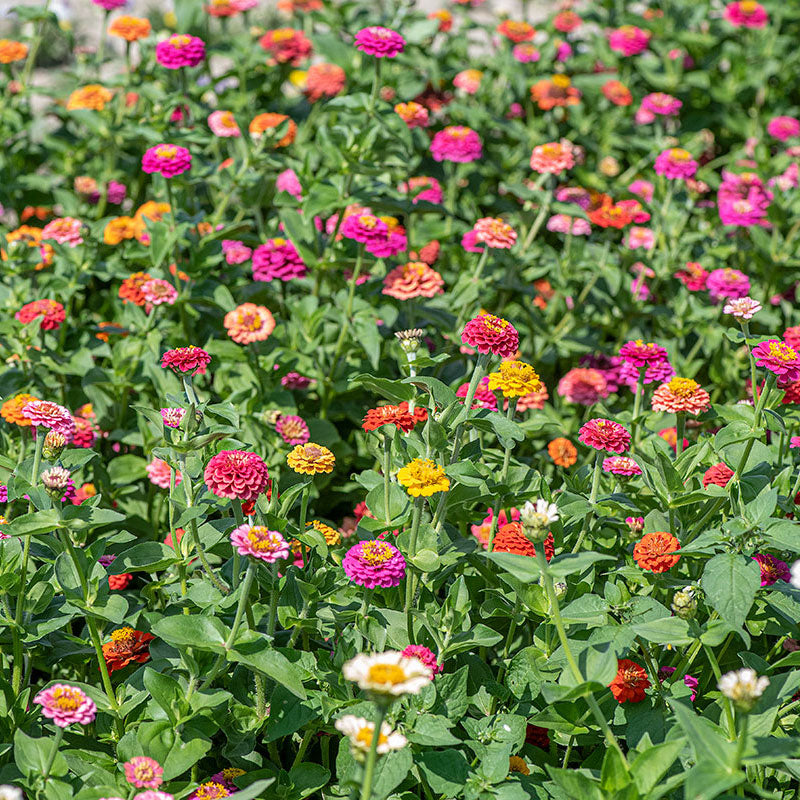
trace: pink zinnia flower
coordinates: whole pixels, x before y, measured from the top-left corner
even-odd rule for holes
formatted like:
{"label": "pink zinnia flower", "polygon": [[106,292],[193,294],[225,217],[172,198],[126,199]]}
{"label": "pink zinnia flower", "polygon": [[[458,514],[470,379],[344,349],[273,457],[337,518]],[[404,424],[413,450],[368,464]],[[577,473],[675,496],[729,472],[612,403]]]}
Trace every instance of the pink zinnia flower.
{"label": "pink zinnia flower", "polygon": [[403,51],[405,46],[405,39],[398,33],[388,28],[377,26],[372,26],[360,30],[355,37],[356,48],[367,54],[380,58],[386,57],[393,58]]}
{"label": "pink zinnia flower", "polygon": [[107,11],[110,11],[124,6],[127,0],[92,0],[93,3]]}
{"label": "pink zinnia flower", "polygon": [[[644,383],[648,384],[656,382],[662,382],[668,380],[674,376],[675,372],[669,360],[665,359],[660,361],[649,363],[646,368],[644,375]],[[628,386],[631,391],[635,391],[638,383],[640,373],[638,368],[631,363],[627,361],[622,364],[619,375],[621,382]]]}
{"label": "pink zinnia flower", "polygon": [[608,34],[609,45],[611,49],[627,57],[639,54],[647,48],[651,36],[650,32],[644,30],[634,25],[624,25]]}
{"label": "pink zinnia flower", "polygon": [[64,435],[68,442],[72,441],[76,428],[72,415],[67,408],[50,401],[37,400],[27,403],[21,410],[21,415],[30,420],[31,425],[35,428],[42,427],[47,428],[57,433]]}
{"label": "pink zinnia flower", "polygon": [[629,249],[639,249],[652,250],[655,244],[655,234],[651,229],[637,226],[632,226],[628,231],[624,242]]}
{"label": "pink zinnia flower", "polygon": [[[686,674],[683,678],[684,685],[690,689],[690,701],[693,702],[696,698],[699,683],[698,679],[690,675]],[[667,679],[675,672],[676,667],[670,666],[663,666],[659,668],[657,675],[660,682],[662,683]]]}
{"label": "pink zinnia flower", "polygon": [[399,300],[405,300],[417,297],[431,297],[443,293],[444,281],[439,273],[423,262],[415,261],[398,266],[390,271],[383,280],[382,294],[393,297]]}
{"label": "pink zinnia flower", "polygon": [[61,728],[65,728],[72,724],[87,725],[95,720],[96,712],[96,705],[80,688],[64,684],[56,684],[38,693],[34,698],[34,702],[42,707],[42,714],[53,721],[55,725]]}
{"label": "pink zinnia flower", "polygon": [[357,543],[348,550],[342,562],[342,566],[346,574],[351,581],[368,589],[372,589],[379,586],[385,588],[397,586],[406,576],[406,562],[403,556],[397,548],[382,540],[371,540]]}
{"label": "pink zinnia flower", "polygon": [[679,279],[689,291],[700,291],[705,290],[709,273],[697,262],[687,262],[684,270],[675,273],[675,277]]}
{"label": "pink zinnia flower", "polygon": [[532,44],[528,42],[518,44],[513,48],[512,53],[513,57],[520,63],[535,63],[540,59],[541,55],[537,48]]}
{"label": "pink zinnia flower", "polygon": [[439,664],[436,655],[427,647],[423,645],[409,645],[402,651],[401,655],[407,658],[416,658],[424,664],[430,671],[431,681],[438,674],[443,671],[443,666]]}
{"label": "pink zinnia flower", "polygon": [[300,416],[294,415],[281,415],[275,425],[276,432],[280,435],[286,444],[293,446],[306,444],[310,439],[310,432],[307,424]]}
{"label": "pink zinnia flower", "polygon": [[281,192],[286,192],[298,200],[302,200],[302,187],[298,177],[292,168],[288,168],[280,173],[276,179],[276,191]]}
{"label": "pink zinnia flower", "polygon": [[642,474],[642,469],[633,459],[623,456],[612,456],[604,459],[602,465],[603,471],[620,476],[628,477]]}
{"label": "pink zinnia flower", "polygon": [[143,297],[149,304],[156,306],[164,304],[173,305],[178,298],[178,290],[169,282],[162,279],[151,279],[141,285],[140,290]]}
{"label": "pink zinnia flower", "polygon": [[767,125],[767,132],[773,137],[783,142],[790,138],[800,136],[800,121],[796,118],[788,116],[778,116],[771,119]]}
{"label": "pink zinnia flower", "polygon": [[706,411],[710,405],[710,395],[694,381],[686,378],[674,377],[668,382],[661,385],[654,391],[652,399],[652,410],[670,413],[685,413],[696,415]]}
{"label": "pink zinnia flower", "polygon": [[169,69],[177,69],[185,67],[194,67],[205,59],[205,44],[202,39],[188,34],[174,34],[156,45],[156,58],[159,64]]}
{"label": "pink zinnia flower", "polygon": [[251,501],[266,491],[270,483],[267,466],[261,457],[254,453],[237,450],[219,452],[209,460],[204,472],[204,480],[209,490],[218,497]]}
{"label": "pink zinnia flower", "polygon": [[281,386],[290,390],[304,390],[308,388],[312,382],[313,379],[302,375],[296,372],[289,372],[281,378]]}
{"label": "pink zinnia flower", "polygon": [[550,217],[546,226],[549,231],[567,234],[571,232],[573,236],[588,236],[591,232],[591,226],[588,221],[580,217],[574,217],[564,214],[557,214]]}
{"label": "pink zinnia flower", "polygon": [[358,242],[368,244],[385,241],[388,237],[388,226],[382,219],[370,213],[362,213],[347,216],[341,226],[341,232],[344,237],[352,239]]}
{"label": "pink zinnia flower", "polygon": [[499,218],[486,217],[480,219],[474,224],[473,229],[476,234],[476,241],[485,244],[490,248],[499,249],[510,249],[516,241],[517,237],[517,233],[510,225]]}
{"label": "pink zinnia flower", "polygon": [[142,157],[142,170],[147,173],[159,173],[166,178],[170,178],[188,171],[191,167],[192,158],[190,153],[185,147],[163,143],[148,149]]}
{"label": "pink zinnia flower", "polygon": [[647,203],[649,204],[652,200],[654,192],[654,186],[651,182],[641,179],[637,179],[630,184],[628,188],[631,193],[640,197]]}
{"label": "pink zinnia flower", "polygon": [[[146,471],[150,482],[159,487],[165,489],[170,489],[170,477],[171,467],[167,462],[161,459],[154,457],[149,464],[146,465]],[[181,481],[182,477],[180,470],[175,470],[175,483],[176,487]]]}
{"label": "pink zinnia flower", "polygon": [[800,356],[796,350],[781,340],[770,340],[761,343],[753,348],[752,353],[758,366],[763,367],[777,376],[784,382],[793,382],[800,379]]}
{"label": "pink zinnia flower", "polygon": [[409,129],[420,128],[426,128],[429,124],[429,110],[424,106],[414,101],[399,103],[394,106],[394,110],[406,124]]}
{"label": "pink zinnia flower", "polygon": [[647,111],[655,115],[666,116],[676,116],[683,105],[681,101],[669,94],[661,92],[646,94],[641,103],[641,107]]}
{"label": "pink zinnia flower", "polygon": [[708,276],[706,283],[712,301],[716,302],[725,298],[739,298],[746,297],[749,293],[751,286],[749,278],[738,270],[730,268],[719,268],[711,272]]}
{"label": "pink zinnia flower", "polygon": [[605,378],[599,370],[592,368],[575,368],[566,373],[560,380],[557,387],[557,393],[570,403],[574,403],[586,406],[591,406],[599,400],[608,396],[609,392]]}
{"label": "pink zinnia flower", "polygon": [[762,28],[766,26],[769,20],[768,15],[764,7],[759,3],[754,0],[737,0],[736,2],[732,2],[727,5],[724,12],[724,17],[729,23],[735,27]]}
{"label": "pink zinnia flower", "polygon": [[471,128],[463,126],[449,126],[435,134],[430,146],[432,156],[436,162],[447,161],[462,163],[471,162],[480,159],[483,154],[481,137]]}
{"label": "pink zinnia flower", "polygon": [[279,560],[287,559],[291,553],[289,544],[280,532],[269,529],[263,526],[255,526],[244,524],[231,531],[230,540],[232,545],[240,555],[249,556],[271,564]]}
{"label": "pink zinnia flower", "polygon": [[441,186],[438,180],[432,177],[421,176],[421,177],[411,177],[408,182],[404,182],[399,185],[398,191],[407,194],[412,195],[412,204],[416,204],[421,201],[426,201],[435,204],[441,204],[443,197]]}
{"label": "pink zinnia flower", "polygon": [[211,361],[211,355],[201,348],[193,345],[167,350],[163,355],[161,361],[161,368],[170,369],[177,373],[205,374],[207,367]]}
{"label": "pink zinnia flower", "polygon": [[616,422],[601,418],[597,418],[589,421],[582,426],[579,431],[579,440],[586,445],[598,450],[604,450],[615,453],[623,453],[629,448],[631,439],[630,434],[625,427]]}
{"label": "pink zinnia flower", "polygon": [[759,563],[761,574],[761,587],[772,586],[779,580],[790,582],[791,578],[791,573],[787,564],[783,561],[770,554],[764,553],[756,553],[751,557]]}
{"label": "pink zinnia flower", "polygon": [[[476,409],[481,408],[493,411],[498,410],[497,398],[494,392],[488,388],[489,380],[488,376],[484,376],[480,381],[475,392],[471,408]],[[466,398],[469,388],[469,383],[465,382],[458,387],[456,391],[457,397],[462,398]]]}
{"label": "pink zinnia flower", "polygon": [[81,232],[82,223],[77,219],[70,217],[56,218],[50,222],[42,229],[41,236],[42,240],[53,240],[60,244],[65,244],[71,247],[74,247],[83,243]]}
{"label": "pink zinnia flower", "polygon": [[149,757],[143,756],[136,756],[124,764],[124,769],[126,781],[130,784],[138,788],[156,789],[163,783],[163,769],[157,761]]}
{"label": "pink zinnia flower", "polygon": [[218,110],[211,113],[208,118],[208,124],[210,129],[215,136],[223,138],[240,137],[241,133],[240,129],[232,113],[226,110]]}
{"label": "pink zinnia flower", "polygon": [[476,93],[480,88],[483,72],[476,69],[468,69],[460,72],[453,78],[453,85],[467,94],[472,95]]}
{"label": "pink zinnia flower", "polygon": [[681,148],[671,148],[660,153],[655,162],[655,172],[660,175],[663,175],[669,179],[682,179],[691,178],[696,172],[698,168],[698,162],[694,160],[689,152]]}
{"label": "pink zinnia flower", "polygon": [[485,313],[479,315],[467,322],[462,332],[461,340],[465,344],[475,348],[480,353],[485,354],[490,352],[502,358],[510,358],[517,352],[519,341],[518,333],[511,323],[491,314]]}
{"label": "pink zinnia flower", "polygon": [[222,240],[222,249],[226,262],[230,265],[234,265],[246,262],[252,255],[252,249],[244,245],[243,242],[236,240]]}
{"label": "pink zinnia flower", "polygon": [[261,245],[253,252],[252,259],[253,279],[259,281],[270,281],[276,279],[287,281],[305,276],[309,271],[292,242],[281,237],[270,239],[266,243]]}
{"label": "pink zinnia flower", "polygon": [[625,361],[638,369],[647,365],[664,361],[668,359],[667,350],[661,346],[651,342],[647,344],[641,340],[630,340],[620,348],[620,355]]}
{"label": "pink zinnia flower", "polygon": [[179,427],[186,412],[186,409],[179,407],[161,408],[160,411],[164,426],[174,429]]}
{"label": "pink zinnia flower", "polygon": [[557,174],[574,166],[575,162],[574,149],[570,142],[562,141],[542,144],[533,148],[530,163],[531,169],[540,174],[548,173]]}

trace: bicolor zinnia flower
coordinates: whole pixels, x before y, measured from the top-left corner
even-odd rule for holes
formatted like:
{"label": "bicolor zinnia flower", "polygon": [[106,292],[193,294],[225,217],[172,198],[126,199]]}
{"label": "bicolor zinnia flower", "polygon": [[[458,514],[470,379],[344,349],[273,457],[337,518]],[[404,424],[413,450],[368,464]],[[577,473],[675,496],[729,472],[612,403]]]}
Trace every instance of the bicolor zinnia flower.
{"label": "bicolor zinnia flower", "polygon": [[754,347],[752,353],[757,365],[763,367],[777,376],[784,382],[792,382],[800,379],[800,356],[796,350],[784,342],[777,340],[768,340]]}
{"label": "bicolor zinnia flower", "polygon": [[531,169],[538,173],[558,174],[567,169],[571,169],[575,165],[574,149],[571,143],[563,141],[561,142],[551,142],[534,147],[532,153],[530,161]]}
{"label": "bicolor zinnia flower", "polygon": [[55,725],[61,728],[65,728],[72,724],[87,725],[94,721],[96,714],[96,705],[80,688],[58,683],[38,693],[34,698],[33,702],[41,706],[43,716],[52,720]]}
{"label": "bicolor zinnia flower", "polygon": [[623,456],[613,456],[604,459],[602,465],[603,471],[620,476],[628,477],[642,474],[642,469],[633,459]]}
{"label": "bicolor zinnia flower", "polygon": [[746,296],[741,298],[735,298],[728,301],[723,308],[723,312],[732,316],[737,319],[749,321],[757,313],[762,309],[761,303],[752,298]]}
{"label": "bicolor zinnia flower", "polygon": [[472,69],[468,69],[460,72],[453,78],[453,85],[467,94],[471,95],[477,93],[480,87],[483,74],[482,70]]}
{"label": "bicolor zinnia flower", "polygon": [[417,694],[431,682],[430,669],[416,657],[403,656],[399,651],[387,651],[382,653],[360,654],[343,664],[342,671],[344,679],[358,684],[359,688],[373,695],[393,698],[408,694]]}
{"label": "bicolor zinnia flower", "polygon": [[332,472],[335,465],[335,456],[327,447],[313,443],[308,443],[304,445],[297,445],[287,456],[287,462],[290,468],[298,473],[312,475]]}
{"label": "bicolor zinnia flower", "polygon": [[642,539],[634,546],[633,553],[634,560],[641,569],[655,573],[664,573],[679,562],[680,555],[673,551],[680,550],[680,543],[675,536],[667,532],[652,532],[644,535]]}
{"label": "bicolor zinnia flower", "polygon": [[418,103],[413,101],[395,104],[394,110],[406,124],[409,129],[427,127],[429,123],[429,114],[428,109]]}
{"label": "bicolor zinnia flower", "polygon": [[629,659],[618,659],[618,670],[617,674],[609,686],[614,697],[620,704],[627,702],[639,702],[645,699],[645,690],[651,686],[644,667]]}
{"label": "bicolor zinnia flower", "polygon": [[61,218],[57,218],[48,223],[41,231],[41,240],[54,240],[59,244],[63,244],[71,247],[75,247],[83,243],[81,232],[82,224],[80,220],[70,217],[65,217]]}
{"label": "bicolor zinnia flower", "polygon": [[21,413],[34,428],[43,427],[65,436],[67,442],[72,441],[75,431],[75,424],[71,413],[65,407],[50,401],[32,400],[21,408]]}
{"label": "bicolor zinnia flower", "polygon": [[428,415],[424,408],[415,407],[413,412],[409,411],[409,403],[404,401],[397,405],[387,405],[368,410],[363,420],[362,427],[365,432],[373,431],[384,425],[392,424],[403,433],[409,433],[418,423],[426,420]]}
{"label": "bicolor zinnia flower", "polygon": [[770,554],[764,553],[757,553],[751,557],[760,565],[761,581],[761,586],[773,586],[779,579],[788,583],[791,579],[791,573],[787,564],[783,561]]}
{"label": "bicolor zinnia flower", "polygon": [[155,637],[151,634],[136,630],[130,627],[123,627],[112,632],[109,642],[102,645],[102,650],[109,673],[127,666],[133,663],[145,663],[150,659],[149,649],[150,643]]}
{"label": "bicolor zinnia flower", "polygon": [[300,416],[294,415],[281,415],[275,423],[276,432],[281,436],[285,443],[293,446],[306,444],[310,438],[310,432],[307,424]]}
{"label": "bicolor zinnia flower", "polygon": [[278,237],[269,240],[257,248],[252,255],[252,268],[254,280],[261,281],[281,280],[285,282],[297,278],[302,278],[307,274],[308,269],[292,242],[286,239]]}
{"label": "bicolor zinnia flower", "polygon": [[412,261],[394,268],[384,277],[382,293],[399,300],[406,300],[421,297],[429,298],[443,293],[444,281],[439,273],[423,262],[419,261]]}
{"label": "bicolor zinnia flower", "polygon": [[223,323],[229,337],[235,342],[242,344],[247,344],[268,339],[274,330],[276,324],[272,313],[265,307],[250,303],[244,303],[226,314]]}
{"label": "bicolor zinnia flower", "polygon": [[240,555],[249,556],[271,564],[277,561],[289,558],[290,552],[290,546],[280,532],[269,529],[263,526],[255,526],[244,524],[231,531],[230,540],[232,545]]}
{"label": "bicolor zinnia flower", "polygon": [[169,69],[179,69],[185,67],[194,67],[205,59],[205,44],[202,39],[191,35],[176,33],[156,45],[156,58],[159,64]]}
{"label": "bicolor zinnia flower", "polygon": [[342,566],[346,574],[351,581],[368,589],[372,589],[379,586],[385,588],[397,586],[406,576],[406,563],[404,557],[397,548],[382,540],[358,542],[348,550],[342,562]]}
{"label": "bicolor zinnia flower", "polygon": [[408,494],[414,497],[428,497],[436,493],[448,491],[450,487],[450,482],[443,467],[428,459],[422,459],[416,458],[397,471],[397,479],[400,484],[405,487]]}
{"label": "bicolor zinnia flower", "polygon": [[685,413],[697,415],[707,410],[711,404],[709,394],[694,381],[688,378],[674,377],[668,382],[662,384],[654,391],[652,399],[652,410],[670,413]]}
{"label": "bicolor zinnia flower", "polygon": [[248,501],[254,500],[268,489],[270,482],[268,468],[263,459],[255,453],[238,450],[226,450],[217,454],[210,459],[204,471],[204,480],[209,490],[218,497]]}
{"label": "bicolor zinnia flower", "polygon": [[519,338],[518,333],[512,324],[505,320],[488,313],[482,313],[466,323],[461,336],[462,342],[483,354],[492,353],[504,359],[509,358],[516,354],[519,346]]}
{"label": "bicolor zinnia flower", "polygon": [[211,355],[200,347],[191,345],[166,351],[163,355],[160,364],[162,368],[169,369],[176,373],[190,373],[191,375],[204,374],[211,361]]}
{"label": "bicolor zinnia flower", "polygon": [[474,224],[473,229],[476,235],[476,241],[485,244],[490,248],[497,249],[509,249],[513,246],[517,239],[517,234],[513,227],[500,218],[485,217],[480,219]]}
{"label": "bicolor zinnia flower", "polygon": [[393,30],[379,26],[370,26],[357,32],[355,36],[355,44],[357,49],[369,55],[380,58],[394,58],[405,49],[405,40],[400,34]]}
{"label": "bicolor zinnia flower", "polygon": [[598,450],[603,450],[619,454],[625,452],[630,446],[631,436],[625,427],[616,422],[601,418],[595,418],[584,424],[579,431],[579,440],[586,445]]}
{"label": "bicolor zinnia flower", "polygon": [[133,786],[140,788],[157,789],[163,782],[163,769],[159,763],[154,759],[144,756],[135,756],[123,765],[126,781]]}
{"label": "bicolor zinnia flower", "polygon": [[480,136],[471,128],[463,126],[448,126],[434,135],[430,147],[430,151],[434,160],[438,162],[445,161],[460,163],[472,162],[481,158],[483,154],[482,142]]}
{"label": "bicolor zinnia flower", "polygon": [[488,390],[493,391],[499,389],[505,398],[515,398],[539,391],[542,387],[541,381],[533,366],[521,361],[508,360],[501,362],[498,372],[488,374]]}

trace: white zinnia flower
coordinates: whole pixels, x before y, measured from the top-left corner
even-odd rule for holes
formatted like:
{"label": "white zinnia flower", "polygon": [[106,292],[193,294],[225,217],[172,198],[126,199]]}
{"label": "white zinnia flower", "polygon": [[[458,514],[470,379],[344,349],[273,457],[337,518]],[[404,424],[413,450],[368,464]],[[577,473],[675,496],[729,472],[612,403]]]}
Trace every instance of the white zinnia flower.
{"label": "white zinnia flower", "polygon": [[404,656],[399,651],[387,651],[379,654],[360,654],[343,664],[342,672],[345,679],[357,683],[361,689],[377,695],[385,695],[395,697],[407,694],[416,694],[431,681],[431,671],[417,658]]}
{"label": "white zinnia flower", "polygon": [[534,503],[527,501],[520,512],[520,519],[523,525],[547,525],[558,520],[559,516],[558,509],[556,505],[540,498]]}
{"label": "white zinnia flower", "polygon": [[[363,760],[364,755],[370,751],[375,729],[375,723],[354,715],[345,715],[336,721],[335,728],[349,738],[352,756],[358,760]],[[391,751],[401,749],[406,745],[407,741],[403,735],[391,729],[384,721],[381,725],[377,750],[378,755],[383,755]]]}
{"label": "white zinnia flower", "polygon": [[17,787],[9,785],[0,785],[0,800],[23,800],[23,795],[22,790]]}
{"label": "white zinnia flower", "polygon": [[722,676],[718,684],[718,689],[738,707],[746,712],[751,709],[770,683],[766,676],[758,677],[756,671],[750,668],[743,668],[739,670],[728,672]]}
{"label": "white zinnia flower", "polygon": [[792,565],[790,569],[791,576],[790,583],[794,588],[800,588],[800,560],[796,560]]}

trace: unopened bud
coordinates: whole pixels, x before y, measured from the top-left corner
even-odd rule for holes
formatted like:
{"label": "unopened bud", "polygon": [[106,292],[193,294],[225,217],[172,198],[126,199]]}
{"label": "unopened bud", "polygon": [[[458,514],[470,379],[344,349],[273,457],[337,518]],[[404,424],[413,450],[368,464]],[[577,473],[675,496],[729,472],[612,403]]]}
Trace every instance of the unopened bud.
{"label": "unopened bud", "polygon": [[46,435],[43,444],[42,454],[47,461],[52,461],[56,459],[60,456],[67,444],[67,440],[64,434],[53,431],[49,431]]}
{"label": "unopened bud", "polygon": [[672,610],[675,615],[685,620],[691,619],[695,616],[697,609],[697,600],[694,592],[690,587],[676,592],[673,597],[671,605]]}
{"label": "unopened bud", "polygon": [[44,471],[40,475],[43,486],[50,497],[55,500],[59,499],[65,495],[72,484],[71,477],[69,471],[62,467],[54,467]]}
{"label": "unopened bud", "polygon": [[417,351],[421,343],[421,340],[424,334],[424,330],[416,328],[417,329],[408,329],[396,332],[394,336],[398,339],[401,349],[407,354],[409,362],[414,360]]}
{"label": "unopened bud", "polygon": [[549,533],[549,527],[551,523],[559,519],[558,509],[555,504],[549,503],[543,499],[538,499],[535,504],[528,500],[520,511],[520,522],[523,528],[524,535],[533,543],[543,542]]}

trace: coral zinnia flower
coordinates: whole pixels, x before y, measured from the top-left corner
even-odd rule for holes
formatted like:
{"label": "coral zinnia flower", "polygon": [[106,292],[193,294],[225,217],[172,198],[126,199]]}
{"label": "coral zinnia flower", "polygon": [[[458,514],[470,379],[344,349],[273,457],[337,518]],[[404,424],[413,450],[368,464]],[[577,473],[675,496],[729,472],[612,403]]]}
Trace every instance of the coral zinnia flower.
{"label": "coral zinnia flower", "polygon": [[288,558],[290,554],[290,546],[280,532],[271,530],[263,526],[252,526],[248,524],[244,524],[231,531],[230,540],[232,545],[240,555],[249,556],[271,564],[279,560]]}
{"label": "coral zinnia flower", "polygon": [[599,207],[588,212],[589,219],[591,223],[603,228],[612,227],[620,229],[634,221],[635,215],[631,209],[620,204],[615,204],[608,199]]}
{"label": "coral zinnia flower", "polygon": [[635,662],[628,659],[618,659],[618,670],[617,674],[609,686],[614,697],[619,703],[632,702],[639,702],[645,699],[645,690],[651,686],[645,669]]}
{"label": "coral zinnia flower", "polygon": [[463,343],[478,350],[479,353],[485,354],[490,352],[502,358],[509,358],[516,354],[519,344],[519,338],[518,333],[512,324],[505,320],[488,313],[482,313],[466,323],[462,333],[461,339]]}
{"label": "coral zinnia flower", "polygon": [[110,641],[102,645],[102,650],[109,673],[124,668],[132,663],[145,663],[150,659],[149,644],[155,637],[151,634],[142,632],[129,627],[124,627],[112,632]]}
{"label": "coral zinnia flower", "polygon": [[791,382],[800,379],[800,356],[791,346],[779,340],[770,340],[762,343],[753,348],[752,353],[758,365],[768,370],[783,380]]}
{"label": "coral zinnia flower", "polygon": [[673,413],[688,413],[694,415],[700,414],[710,407],[710,395],[694,381],[687,378],[674,377],[669,382],[661,384],[655,391],[652,398],[652,410]]}
{"label": "coral zinnia flower", "polygon": [[532,100],[536,102],[541,110],[549,110],[555,107],[565,107],[579,104],[581,95],[579,90],[571,85],[570,78],[562,74],[558,74],[549,79],[544,79],[539,81],[532,86],[530,92]]}
{"label": "coral zinnia flower", "polygon": [[511,360],[501,362],[498,372],[488,374],[488,390],[493,391],[500,389],[504,397],[509,398],[520,397],[541,390],[542,386],[541,380],[535,370],[530,364],[520,361]]}
{"label": "coral zinnia flower", "polygon": [[28,46],[18,41],[6,39],[0,39],[0,64],[8,64],[25,59],[28,53]]}
{"label": "coral zinnia flower", "polygon": [[489,248],[500,249],[509,249],[513,246],[517,239],[517,234],[513,227],[500,218],[485,217],[480,219],[474,224],[473,229],[475,234],[476,242],[486,244]]}
{"label": "coral zinnia flower", "polygon": [[[524,535],[522,524],[516,520],[500,527],[493,542],[493,552],[508,553],[533,557],[537,554],[533,543]],[[554,554],[554,538],[551,531],[544,540],[543,544],[546,561],[550,561]]]}
{"label": "coral zinnia flower", "polygon": [[680,549],[679,541],[675,536],[667,532],[652,532],[644,535],[642,539],[634,546],[633,556],[638,566],[644,570],[656,573],[662,573],[667,571],[679,561],[680,555],[673,552]]}
{"label": "coral zinnia flower", "polygon": [[31,419],[22,413],[23,408],[29,404],[38,401],[36,397],[26,393],[21,393],[5,401],[0,408],[0,415],[7,423],[16,425],[20,427],[30,427],[32,423]]}
{"label": "coral zinnia flower", "polygon": [[507,20],[502,21],[495,30],[512,42],[517,43],[530,40],[534,38],[536,32],[533,26],[524,21]]}
{"label": "coral zinnia flower", "polygon": [[450,487],[450,482],[443,467],[428,459],[422,459],[416,458],[397,471],[397,481],[406,488],[408,494],[414,497],[424,496],[428,497],[438,492],[448,491]]}
{"label": "coral zinnia flower", "polygon": [[394,268],[384,277],[382,293],[400,300],[405,300],[420,297],[430,298],[443,292],[444,281],[440,274],[425,263],[420,261],[413,261]]}
{"label": "coral zinnia flower", "polygon": [[342,562],[342,566],[349,579],[355,583],[369,589],[379,586],[385,588],[396,586],[406,577],[406,563],[404,557],[397,548],[382,540],[360,542],[352,546],[347,552]]}
{"label": "coral zinnia flower", "polygon": [[192,345],[166,351],[163,355],[161,361],[161,368],[171,369],[176,373],[205,374],[211,359],[210,354],[200,347]]}
{"label": "coral zinnia flower", "polygon": [[91,84],[75,90],[70,94],[66,106],[67,110],[77,110],[81,109],[96,110],[103,110],[106,103],[110,101],[113,95],[109,90],[98,84]]}
{"label": "coral zinnia flower", "polygon": [[314,475],[320,473],[329,473],[333,471],[335,464],[335,456],[328,448],[314,443],[308,443],[304,445],[297,445],[287,456],[287,463],[296,473]]}
{"label": "coral zinnia flower", "polygon": [[558,437],[548,443],[547,449],[550,457],[557,466],[568,468],[575,464],[577,460],[577,450],[573,444],[567,439],[563,437]]}
{"label": "coral zinnia flower", "polygon": [[531,169],[540,174],[546,173],[557,174],[574,166],[575,160],[573,146],[568,142],[551,142],[533,147],[530,163]]}
{"label": "coral zinnia flower", "polygon": [[343,90],[346,77],[345,71],[337,65],[326,63],[318,63],[309,67],[306,76],[306,87],[305,91],[309,102],[313,103],[324,97],[333,97]]}
{"label": "coral zinnia flower", "polygon": [[86,725],[94,721],[96,714],[96,704],[79,688],[64,684],[55,684],[35,695],[33,702],[41,706],[43,716],[52,720],[55,725],[61,728],[65,728],[74,723]]}
{"label": "coral zinnia flower", "polygon": [[27,324],[39,317],[43,317],[40,325],[42,330],[54,330],[59,328],[61,323],[65,321],[65,311],[64,306],[56,301],[49,299],[44,299],[31,302],[26,304],[15,314],[15,318],[23,324]]}
{"label": "coral zinnia flower", "polygon": [[557,387],[557,393],[565,398],[567,402],[580,404],[586,406],[591,406],[600,399],[607,397],[610,393],[606,380],[601,371],[593,368],[579,368],[572,369],[561,378]]}
{"label": "coral zinnia flower", "polygon": [[269,338],[275,327],[275,321],[271,312],[265,307],[250,303],[244,303],[225,315],[223,323],[230,338],[240,344],[250,344],[257,341],[263,341]]}
{"label": "coral zinnia flower", "polygon": [[702,479],[702,483],[704,488],[712,484],[725,488],[734,474],[734,470],[730,469],[724,462],[719,462],[706,470]]}
{"label": "coral zinnia flower", "polygon": [[249,501],[254,500],[269,487],[269,474],[267,466],[261,457],[254,453],[237,450],[219,452],[209,460],[204,472],[204,478],[206,485],[211,492],[219,497]]}
{"label": "coral zinnia flower", "polygon": [[624,84],[617,80],[608,80],[601,88],[602,93],[609,101],[618,106],[629,106],[632,102],[632,95],[630,91]]}
{"label": "coral zinnia flower", "polygon": [[271,131],[286,123],[287,125],[285,132],[280,139],[273,143],[273,148],[279,148],[286,147],[294,141],[297,131],[297,126],[295,122],[286,115],[268,112],[259,114],[251,120],[248,130],[253,140],[258,141],[267,131]]}
{"label": "coral zinnia flower", "polygon": [[405,122],[409,129],[427,127],[429,122],[429,114],[428,109],[418,103],[413,101],[402,103],[395,104],[394,110],[401,118]]}
{"label": "coral zinnia flower", "polygon": [[153,277],[144,272],[137,272],[122,281],[118,294],[124,303],[131,302],[138,306],[144,306],[147,302],[140,288]]}
{"label": "coral zinnia flower", "polygon": [[149,35],[151,31],[151,25],[148,19],[124,15],[113,20],[108,29],[108,34],[112,36],[117,36],[129,42],[136,41]]}
{"label": "coral zinnia flower", "polygon": [[363,420],[362,427],[365,432],[373,431],[384,425],[394,424],[396,428],[404,433],[409,433],[418,423],[426,420],[428,415],[424,408],[415,407],[413,413],[409,411],[409,403],[404,401],[397,405],[386,405],[371,409],[367,412]]}
{"label": "coral zinnia flower", "polygon": [[604,450],[618,454],[624,452],[629,448],[631,437],[626,428],[617,422],[601,418],[597,418],[589,421],[582,426],[579,431],[579,440],[583,443],[598,450]]}

